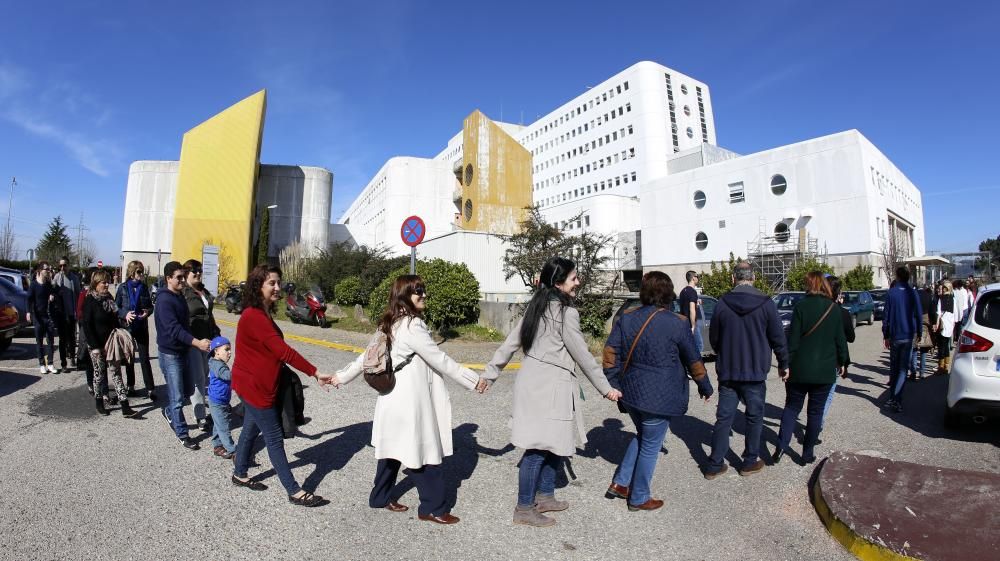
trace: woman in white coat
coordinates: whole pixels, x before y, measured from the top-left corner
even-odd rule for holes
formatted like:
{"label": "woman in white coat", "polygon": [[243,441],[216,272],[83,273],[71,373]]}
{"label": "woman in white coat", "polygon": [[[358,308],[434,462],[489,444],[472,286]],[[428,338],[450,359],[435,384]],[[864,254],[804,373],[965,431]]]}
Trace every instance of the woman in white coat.
{"label": "woman in white coat", "polygon": [[[471,370],[461,366],[439,349],[422,317],[426,305],[427,291],[422,279],[414,274],[397,277],[390,292],[389,301],[378,328],[384,332],[391,347],[390,356],[393,365],[408,364],[395,373],[396,384],[392,392],[377,397],[371,440],[378,460],[376,474],[368,505],[374,508],[385,508],[394,512],[404,512],[409,508],[389,499],[401,466],[405,467],[417,487],[419,498],[418,519],[443,524],[453,524],[460,521],[448,511],[441,464],[444,458],[453,454],[451,404],[443,378],[447,377],[469,390],[485,391],[487,383]],[[347,383],[357,378],[361,372],[364,354],[337,374],[334,384]]]}
{"label": "woman in white coat", "polygon": [[490,382],[495,380],[517,350],[523,350],[524,360],[514,382],[511,444],[525,450],[520,464],[518,498],[513,517],[513,523],[534,526],[551,526],[557,522],[543,513],[565,510],[570,504],[555,498],[555,478],[564,458],[574,455],[577,440],[586,443],[583,420],[578,401],[584,397],[574,367],[579,367],[592,385],[607,399],[616,401],[622,394],[611,387],[601,367],[590,353],[581,331],[578,311],[570,305],[580,284],[573,261],[554,256],[542,267],[538,289],[527,306],[524,316],[492,358],[483,377]]}

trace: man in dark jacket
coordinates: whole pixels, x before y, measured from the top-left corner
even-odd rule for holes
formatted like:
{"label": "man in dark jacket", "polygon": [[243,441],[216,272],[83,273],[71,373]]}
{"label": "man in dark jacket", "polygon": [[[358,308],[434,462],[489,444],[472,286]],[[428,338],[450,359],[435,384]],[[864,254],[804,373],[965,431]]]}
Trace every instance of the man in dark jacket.
{"label": "man in dark jacket", "polygon": [[920,337],[922,332],[922,311],[920,301],[914,289],[909,285],[910,275],[907,267],[899,267],[896,271],[896,283],[887,291],[883,319],[884,347],[890,351],[890,378],[889,385],[890,397],[883,405],[894,412],[902,412],[902,395],[907,376],[908,366],[911,356],[914,339]]}
{"label": "man in dark jacket", "polygon": [[729,448],[729,436],[739,401],[744,402],[746,423],[745,446],[739,471],[740,475],[750,475],[763,470],[764,462],[759,457],[766,393],[766,378],[771,366],[771,353],[777,358],[779,373],[783,376],[788,366],[788,355],[785,335],[774,302],[765,294],[753,287],[754,274],[750,263],[740,262],[733,270],[733,281],[736,286],[719,300],[712,319],[709,336],[710,342],[717,355],[716,368],[719,384],[719,398],[716,423],[713,430],[711,456],[703,471],[705,479],[713,479],[729,470],[724,461]]}

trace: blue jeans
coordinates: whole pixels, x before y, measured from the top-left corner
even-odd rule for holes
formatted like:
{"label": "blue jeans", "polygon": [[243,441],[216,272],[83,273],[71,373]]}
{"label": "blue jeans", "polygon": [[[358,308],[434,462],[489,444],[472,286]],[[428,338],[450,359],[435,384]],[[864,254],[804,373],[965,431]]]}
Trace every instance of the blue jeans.
{"label": "blue jeans", "polygon": [[190,380],[186,373],[186,357],[172,354],[159,348],[158,355],[158,363],[167,385],[168,393],[167,405],[163,407],[177,437],[183,440],[189,436],[185,418],[182,409],[185,398],[190,395],[191,387]]}
{"label": "blue jeans", "polygon": [[209,399],[209,406],[213,422],[212,447],[222,446],[228,453],[235,453],[236,447],[231,436],[231,422],[232,412],[231,407],[228,403],[224,404],[216,403]]}
{"label": "blue jeans", "polygon": [[701,328],[703,324],[703,320],[698,319],[694,330],[692,334],[694,338],[697,351],[699,356],[703,353],[704,345]]}
{"label": "blue jeans", "polygon": [[[52,320],[47,317],[38,317],[36,316],[32,318],[34,334],[36,340],[38,359],[39,365],[53,365],[54,351],[54,336],[56,333],[56,329]],[[47,341],[47,352],[45,345]]]}
{"label": "blue jeans", "polygon": [[898,403],[902,404],[902,395],[907,377],[908,367],[911,355],[913,342],[912,338],[900,340],[892,340],[890,346],[890,378],[889,382],[890,398]]}
{"label": "blue jeans", "polygon": [[626,408],[636,427],[637,435],[628,445],[625,454],[614,475],[613,482],[619,485],[629,487],[629,504],[640,505],[651,499],[651,481],[655,470],[662,444],[668,429],[670,417],[648,413],[626,406]]}
{"label": "blue jeans", "polygon": [[822,421],[823,409],[833,385],[829,384],[815,384],[786,382],[786,400],[780,424],[778,449],[788,450],[798,416],[801,411],[806,398],[808,395],[807,416],[807,423],[803,446],[803,458],[808,458],[814,456],[814,448],[822,428]]}
{"label": "blue jeans", "polygon": [[536,493],[545,496],[553,496],[555,492],[555,483],[556,473],[561,465],[563,458],[549,451],[536,449],[529,449],[524,452],[520,464],[519,473],[518,506],[527,508],[534,505]]}
{"label": "blue jeans", "polygon": [[196,420],[200,421],[206,418],[206,410],[207,394],[206,390],[208,371],[208,354],[195,347],[191,347],[188,352],[188,368],[192,382],[191,402]]}
{"label": "blue jeans", "polygon": [[835,378],[829,394],[825,403],[822,414],[822,423],[825,424],[825,420],[830,409],[839,380],[839,368],[837,374]]}
{"label": "blue jeans", "polygon": [[712,450],[707,469],[713,472],[721,470],[724,466],[725,456],[729,449],[730,432],[739,402],[743,402],[745,409],[745,446],[743,451],[741,468],[748,467],[758,461],[765,406],[766,386],[765,382],[749,382],[721,381],[719,385],[717,413],[712,438]]}
{"label": "blue jeans", "polygon": [[923,376],[925,370],[927,353],[929,349],[922,349],[914,347],[911,354],[910,372],[915,375]]}
{"label": "blue jeans", "polygon": [[283,442],[283,434],[277,410],[273,407],[263,409],[255,407],[244,400],[244,423],[236,450],[234,473],[237,477],[245,478],[256,439],[263,434],[270,461],[281,483],[289,495],[294,495],[302,489],[295,480],[289,466]]}

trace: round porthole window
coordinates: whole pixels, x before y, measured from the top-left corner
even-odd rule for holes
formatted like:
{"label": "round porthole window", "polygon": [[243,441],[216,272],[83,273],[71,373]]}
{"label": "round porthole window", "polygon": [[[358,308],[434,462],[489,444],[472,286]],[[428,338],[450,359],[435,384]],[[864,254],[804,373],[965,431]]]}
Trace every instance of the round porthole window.
{"label": "round porthole window", "polygon": [[473,204],[470,198],[465,200],[464,207],[464,215],[466,222],[471,221],[473,209]]}
{"label": "round porthole window", "polygon": [[682,83],[681,88],[681,92],[686,95],[688,93],[688,89],[686,85]]}
{"label": "round porthole window", "polygon": [[686,130],[686,134],[688,138],[693,138],[694,132],[693,134],[693,130],[691,127],[687,127]]}
{"label": "round porthole window", "polygon": [[786,243],[790,238],[790,230],[788,224],[780,222],[775,225],[774,229],[774,233],[775,239],[778,243]]}
{"label": "round porthole window", "polygon": [[707,200],[706,196],[704,192],[699,190],[694,193],[693,198],[694,206],[699,209],[703,208],[706,204]]}
{"label": "round porthole window", "polygon": [[690,108],[689,106],[685,105],[683,109],[683,111],[686,116],[690,116],[691,113]]}
{"label": "round porthole window", "polygon": [[787,182],[784,176],[779,174],[776,174],[771,178],[770,185],[771,190],[774,195],[781,195],[785,193],[787,189]]}
{"label": "round porthole window", "polygon": [[703,232],[698,232],[695,237],[695,243],[698,250],[706,250],[708,243],[708,239],[707,235]]}
{"label": "round porthole window", "polygon": [[465,168],[464,177],[464,181],[466,186],[471,186],[473,178],[473,166],[469,163]]}

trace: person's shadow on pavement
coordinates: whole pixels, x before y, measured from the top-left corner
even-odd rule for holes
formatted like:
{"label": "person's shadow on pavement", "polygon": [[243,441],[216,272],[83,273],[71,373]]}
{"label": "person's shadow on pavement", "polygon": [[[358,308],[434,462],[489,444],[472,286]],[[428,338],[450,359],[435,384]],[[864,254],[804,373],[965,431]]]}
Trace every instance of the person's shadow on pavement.
{"label": "person's shadow on pavement", "polygon": [[[373,423],[369,421],[325,431],[310,436],[299,432],[296,436],[311,440],[319,440],[330,434],[337,434],[337,437],[327,439],[314,446],[295,453],[296,460],[289,462],[289,467],[294,468],[314,464],[314,469],[302,483],[302,487],[314,491],[327,475],[342,468],[359,452],[369,445]],[[275,475],[273,468],[258,475],[255,479],[262,480]],[[263,449],[263,439],[259,438],[257,444]]]}
{"label": "person's shadow on pavement", "polygon": [[[475,434],[480,426],[473,423],[464,423],[453,430],[453,456],[445,460],[442,466],[445,483],[446,501],[449,508],[454,508],[457,501],[457,493],[463,482],[473,475],[480,459],[484,456],[498,458],[516,449],[511,443],[499,449],[491,448],[479,444]],[[414,485],[408,476],[398,484],[392,495],[399,497]]]}

